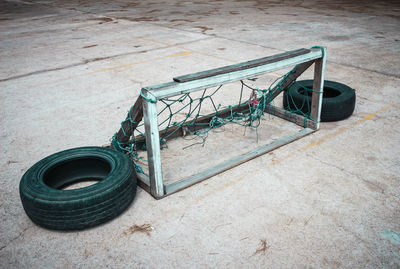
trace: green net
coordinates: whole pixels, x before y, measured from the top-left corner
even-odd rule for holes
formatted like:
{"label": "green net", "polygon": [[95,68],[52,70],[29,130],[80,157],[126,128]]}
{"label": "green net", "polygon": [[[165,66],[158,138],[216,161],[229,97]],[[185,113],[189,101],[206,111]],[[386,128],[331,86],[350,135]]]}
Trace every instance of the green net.
{"label": "green net", "polygon": [[[294,83],[298,83],[291,77],[297,68],[295,67],[284,75],[276,79],[267,87],[263,89],[250,85],[250,82],[255,82],[258,78],[252,78],[245,81],[241,80],[234,85],[239,86],[238,96],[234,97],[232,94],[226,95],[221,95],[220,92],[226,85],[220,85],[217,87],[205,89],[197,92],[183,94],[176,97],[159,99],[157,103],[158,107],[158,122],[160,133],[160,145],[162,149],[168,147],[168,140],[178,136],[184,139],[189,139],[195,141],[189,146],[184,147],[186,148],[195,145],[204,145],[210,131],[223,131],[222,127],[229,123],[237,124],[246,128],[257,129],[260,124],[260,120],[271,107],[270,105],[273,101],[271,97],[277,92],[286,90],[281,88],[284,81],[290,80],[289,86]],[[137,133],[127,142],[118,141],[115,134],[112,139],[112,146],[116,149],[129,155],[134,162],[139,173],[144,173],[139,163],[148,162],[143,158],[139,157],[138,151],[146,150],[146,146],[143,122],[140,122],[133,131]],[[311,118],[309,113],[310,109],[310,102],[305,100],[300,104],[294,102],[293,97],[286,92],[284,96],[286,105],[285,108],[288,114],[296,113],[305,117],[304,125],[306,124],[306,120]],[[131,122],[130,127],[135,123],[132,116],[129,111],[126,118],[121,125],[126,121]],[[305,95],[314,91],[299,84],[304,89]],[[231,105],[221,104],[221,100],[234,103],[236,105]],[[232,98],[237,98],[235,102]]]}

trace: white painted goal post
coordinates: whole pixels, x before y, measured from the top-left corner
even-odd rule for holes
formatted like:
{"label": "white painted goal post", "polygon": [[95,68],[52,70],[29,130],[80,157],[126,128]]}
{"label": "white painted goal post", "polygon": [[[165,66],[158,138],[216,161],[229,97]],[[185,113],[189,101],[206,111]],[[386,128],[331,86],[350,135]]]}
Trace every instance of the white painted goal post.
{"label": "white painted goal post", "polygon": [[[148,174],[138,172],[139,185],[157,199],[162,198],[220,173],[307,135],[319,129],[326,57],[325,47],[314,47],[309,49],[300,49],[279,54],[242,63],[183,76],[176,77],[170,82],[143,88],[135,104],[129,112],[131,120],[123,123],[115,138],[122,143],[128,141],[139,121],[144,119],[145,139],[148,161]],[[289,77],[285,77],[280,83],[279,87],[269,93],[268,100],[265,112],[289,121],[303,127],[300,131],[281,138],[271,143],[260,146],[246,153],[222,162],[199,173],[169,184],[165,184],[163,179],[160,146],[160,136],[168,133],[172,138],[183,134],[184,130],[179,126],[165,130],[159,130],[157,103],[164,98],[168,98],[194,92],[221,85],[254,77],[292,66],[296,66]],[[281,93],[285,87],[289,85],[307,69],[312,65],[314,63],[314,77],[310,117],[306,117],[302,115],[292,114],[279,107],[272,105],[271,101]],[[212,115],[206,116],[194,119],[206,123],[212,121]],[[244,109],[240,105],[234,108],[238,111]],[[221,115],[228,112],[220,111]]]}

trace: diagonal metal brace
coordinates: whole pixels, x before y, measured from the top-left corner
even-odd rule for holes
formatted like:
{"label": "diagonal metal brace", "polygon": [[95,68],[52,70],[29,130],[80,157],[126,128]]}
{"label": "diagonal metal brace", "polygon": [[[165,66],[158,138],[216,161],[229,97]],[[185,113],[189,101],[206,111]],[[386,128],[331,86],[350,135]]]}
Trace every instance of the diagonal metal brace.
{"label": "diagonal metal brace", "polygon": [[133,134],[139,123],[142,120],[143,116],[143,98],[140,94],[135,103],[130,109],[127,116],[126,120],[121,123],[121,126],[119,130],[116,135],[115,139],[119,142],[123,144],[128,142],[130,138]]}

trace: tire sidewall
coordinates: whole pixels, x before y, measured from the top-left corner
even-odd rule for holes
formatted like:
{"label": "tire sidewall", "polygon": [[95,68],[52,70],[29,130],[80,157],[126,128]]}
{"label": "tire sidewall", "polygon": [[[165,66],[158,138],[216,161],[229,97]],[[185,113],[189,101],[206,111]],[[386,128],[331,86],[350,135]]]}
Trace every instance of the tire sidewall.
{"label": "tire sidewall", "polygon": [[[347,85],[333,81],[325,80],[324,83],[324,88],[327,87],[332,88],[340,92],[338,96],[327,98],[323,98],[322,100],[321,121],[335,121],[344,119],[348,117],[353,113],[355,105],[355,91]],[[312,98],[311,96],[305,95],[300,93],[302,86],[309,89],[313,89],[313,80],[302,80],[293,84],[285,90],[283,103],[285,108],[294,108],[294,105],[304,113],[310,113],[310,106]]]}
{"label": "tire sidewall", "polygon": [[[51,155],[41,160],[32,166],[23,176],[20,183],[20,187],[30,186],[40,200],[40,194],[45,193],[47,198],[57,201],[80,199],[86,196],[93,196],[99,193],[102,193],[110,189],[116,188],[121,181],[118,177],[130,174],[132,166],[129,163],[129,159],[125,156],[122,158],[118,157],[119,153],[113,150],[105,148],[89,147],[81,147],[62,151]],[[44,174],[51,168],[65,161],[89,157],[102,159],[111,165],[111,171],[105,178],[94,184],[83,188],[70,190],[59,190],[46,185],[43,180]]]}
{"label": "tire sidewall", "polygon": [[[46,228],[62,230],[73,230],[87,228],[101,223],[111,218],[126,208],[118,208],[118,204],[127,206],[134,198],[136,191],[136,175],[132,161],[126,155],[108,148],[92,147],[81,147],[62,151],[51,155],[41,160],[35,164],[25,173],[21,179],[19,188],[21,200],[24,208],[28,216],[36,223]],[[107,162],[110,166],[110,171],[105,178],[96,183],[89,186],[77,189],[65,190],[53,188],[49,186],[44,182],[43,178],[46,172],[50,169],[65,161],[76,160],[81,158],[96,158]],[[103,216],[101,208],[108,208],[108,215]],[[78,219],[87,214],[86,221]],[[64,213],[68,220],[62,221]],[[37,220],[38,215],[43,217],[44,219]]]}

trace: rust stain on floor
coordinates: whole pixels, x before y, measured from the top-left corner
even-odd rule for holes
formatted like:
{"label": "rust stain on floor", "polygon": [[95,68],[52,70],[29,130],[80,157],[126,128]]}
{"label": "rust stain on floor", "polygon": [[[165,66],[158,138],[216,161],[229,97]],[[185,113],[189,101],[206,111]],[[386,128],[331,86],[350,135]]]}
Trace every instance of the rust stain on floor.
{"label": "rust stain on floor", "polygon": [[99,45],[96,44],[92,44],[94,45],[89,45],[81,47],[83,48],[86,49],[84,48],[89,48],[94,47]]}
{"label": "rust stain on floor", "polygon": [[151,232],[155,229],[149,224],[145,223],[145,224],[138,226],[140,225],[136,225],[136,224],[128,228],[128,230],[123,233],[126,237],[126,235],[130,235],[137,232],[141,233],[145,233],[148,236],[150,236],[150,232]]}
{"label": "rust stain on floor", "polygon": [[95,21],[100,21],[99,24],[101,24],[105,22],[109,22],[113,21],[113,19],[108,17],[103,17],[99,18],[92,18],[88,20]]}
{"label": "rust stain on floor", "polygon": [[267,239],[264,239],[260,240],[260,247],[254,252],[252,256],[254,256],[258,254],[265,254],[270,247],[267,243],[266,240]]}
{"label": "rust stain on floor", "polygon": [[204,35],[206,31],[212,30],[214,29],[210,27],[200,26],[195,26],[192,28],[196,28],[201,29],[201,30]]}
{"label": "rust stain on floor", "polygon": [[148,22],[159,21],[159,19],[155,17],[141,17],[137,18],[125,17],[117,17],[117,19],[126,20],[134,22]]}

